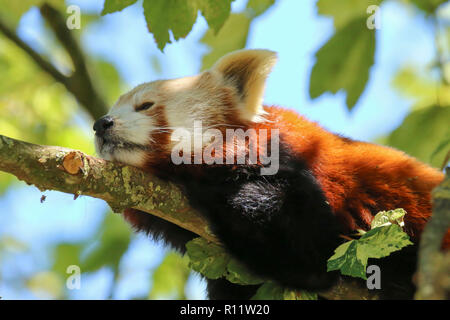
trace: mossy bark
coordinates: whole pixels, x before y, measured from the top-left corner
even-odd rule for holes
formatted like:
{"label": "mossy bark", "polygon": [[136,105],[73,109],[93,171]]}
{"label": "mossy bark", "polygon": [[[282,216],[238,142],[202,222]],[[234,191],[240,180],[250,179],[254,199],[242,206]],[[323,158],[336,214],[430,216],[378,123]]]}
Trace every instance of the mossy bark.
{"label": "mossy bark", "polygon": [[[75,199],[81,194],[105,200],[115,212],[121,212],[126,208],[135,208],[162,218],[183,228],[189,230],[210,241],[220,243],[209,229],[206,220],[189,206],[186,197],[176,185],[161,180],[137,168],[96,158],[75,150],[60,147],[36,145],[13,139],[0,135],[0,170],[10,173],[29,184],[33,184],[42,191],[53,190],[74,194]],[[447,173],[447,180],[433,192],[434,206],[433,218],[427,226],[422,237],[419,266],[419,288],[416,298],[423,299],[447,298],[449,291],[450,255],[440,252],[440,245],[446,231],[450,225],[450,173]],[[353,280],[341,280],[330,291],[319,293],[329,299],[378,299],[378,294],[362,288]]]}

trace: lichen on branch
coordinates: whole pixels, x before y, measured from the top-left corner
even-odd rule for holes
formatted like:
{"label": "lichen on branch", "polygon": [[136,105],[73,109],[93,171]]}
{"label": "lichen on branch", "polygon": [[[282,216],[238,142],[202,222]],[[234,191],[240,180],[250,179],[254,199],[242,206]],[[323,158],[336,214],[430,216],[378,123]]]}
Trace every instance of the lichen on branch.
{"label": "lichen on branch", "polygon": [[20,141],[0,135],[0,170],[10,173],[29,184],[33,184],[42,191],[47,190],[55,190],[76,195],[74,196],[85,195],[105,200],[115,212],[121,212],[126,208],[135,208],[153,214],[212,241],[218,242],[207,227],[206,221],[197,213],[189,207],[187,199],[178,187],[171,183],[163,181],[134,167],[108,161],[90,156],[78,151],[60,147],[38,145]]}

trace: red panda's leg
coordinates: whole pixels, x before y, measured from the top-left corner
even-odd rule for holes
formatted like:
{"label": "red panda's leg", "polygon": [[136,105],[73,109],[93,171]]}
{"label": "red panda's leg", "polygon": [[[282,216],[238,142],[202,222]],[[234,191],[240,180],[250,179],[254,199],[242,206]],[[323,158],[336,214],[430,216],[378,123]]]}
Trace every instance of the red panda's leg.
{"label": "red panda's leg", "polygon": [[184,254],[186,250],[185,245],[186,243],[196,237],[197,235],[174,224],[164,220],[151,214],[134,209],[126,209],[124,212],[125,219],[138,231],[144,232],[152,237],[155,241],[162,240],[167,245],[181,253]]}
{"label": "red panda's leg", "polygon": [[316,290],[331,287],[338,274],[327,272],[327,261],[341,241],[338,236],[339,225],[314,177],[303,165],[294,161],[293,164],[281,164],[278,173],[273,176],[261,176],[259,168],[239,166],[235,171],[230,166],[216,167],[205,167],[201,177],[192,178],[178,176],[178,182],[184,185],[186,193],[192,205],[209,220],[212,230],[224,244],[229,253],[238,259],[257,275],[274,280],[283,285],[295,288]]}

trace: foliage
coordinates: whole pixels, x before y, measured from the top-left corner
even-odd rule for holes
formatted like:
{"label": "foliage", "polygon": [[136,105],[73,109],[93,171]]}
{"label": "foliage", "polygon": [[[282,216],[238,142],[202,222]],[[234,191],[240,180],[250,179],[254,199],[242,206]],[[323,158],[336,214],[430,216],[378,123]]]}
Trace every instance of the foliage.
{"label": "foliage", "polygon": [[189,257],[189,267],[198,272],[211,279],[216,279],[224,277],[231,282],[243,285],[250,285],[262,283],[263,280],[251,274],[246,267],[228,255],[223,247],[208,241],[202,238],[195,238],[186,244],[187,254]]}
{"label": "foliage", "polygon": [[367,263],[369,258],[382,258],[387,256],[393,252],[400,250],[404,247],[412,244],[408,236],[397,223],[401,223],[405,212],[402,208],[386,212],[380,212],[376,217],[372,223],[372,229],[364,234],[360,239],[348,241],[341,245],[335,250],[335,254],[328,260],[328,271],[339,270],[344,275],[366,279],[366,273]]}
{"label": "foliage", "polygon": [[16,1],[4,0],[0,0],[0,7],[5,14],[2,14],[2,18],[7,19],[8,24],[17,25],[22,15],[28,11],[31,7],[35,6],[39,6],[44,3],[48,3],[61,11],[65,10],[66,6],[64,0],[26,0]]}
{"label": "foliage", "polygon": [[366,18],[352,20],[352,21],[343,28],[338,30],[334,36],[316,53],[316,62],[311,73],[309,94],[313,99],[318,97],[327,91],[336,93],[340,90],[344,90],[348,93],[346,102],[349,109],[353,108],[357,102],[363,91],[369,78],[369,71],[374,62],[375,42],[375,35],[373,31],[365,28]]}
{"label": "foliage", "polygon": [[[216,33],[220,30],[230,14],[231,4],[232,0],[215,1],[210,0],[143,0],[144,13],[147,23],[148,30],[152,32],[159,49],[163,50],[167,43],[171,43],[170,36],[170,30],[175,40],[186,37],[192,29],[197,17],[199,10],[208,22],[211,29]],[[115,0],[106,0],[102,14],[105,14],[119,11],[136,2],[132,0],[121,1]]]}
{"label": "foliage", "polygon": [[153,285],[148,299],[185,299],[186,297],[184,291],[185,284],[190,274],[190,270],[188,267],[187,259],[174,252],[168,252],[164,258],[161,264],[157,267],[153,273]]}
{"label": "foliage", "polygon": [[278,299],[295,300],[308,300],[317,298],[315,294],[304,292],[297,292],[283,288],[273,282],[267,281],[254,275],[243,265],[228,254],[223,247],[208,241],[202,238],[195,238],[186,244],[187,252],[189,259],[189,267],[195,271],[200,273],[207,278],[212,279],[224,278],[233,283],[240,285],[250,285],[263,284],[252,299],[274,300]]}
{"label": "foliage", "polygon": [[211,50],[209,53],[203,56],[202,65],[202,70],[208,69],[221,57],[227,53],[244,48],[246,44],[248,34],[252,20],[267,11],[274,3],[274,1],[263,0],[265,1],[252,0],[248,2],[247,7],[243,13],[232,13],[220,31],[216,33],[212,30],[207,31],[201,40],[201,42],[209,46]]}

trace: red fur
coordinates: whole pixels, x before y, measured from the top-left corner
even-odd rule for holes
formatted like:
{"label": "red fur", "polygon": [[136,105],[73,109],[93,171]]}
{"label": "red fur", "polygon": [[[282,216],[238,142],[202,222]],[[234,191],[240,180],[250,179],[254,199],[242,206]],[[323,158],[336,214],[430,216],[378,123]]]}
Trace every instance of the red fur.
{"label": "red fur", "polygon": [[[444,174],[395,149],[370,143],[354,141],[328,132],[315,123],[309,121],[295,112],[276,107],[266,107],[270,121],[256,126],[260,128],[276,128],[280,130],[280,136],[290,147],[296,156],[303,158],[309,165],[320,184],[334,212],[348,231],[353,231],[359,228],[368,229],[375,213],[381,211],[402,208],[408,212],[405,218],[405,229],[414,241],[418,240],[425,224],[431,215],[431,192],[444,178]],[[443,248],[450,248],[450,229],[443,243]]]}

